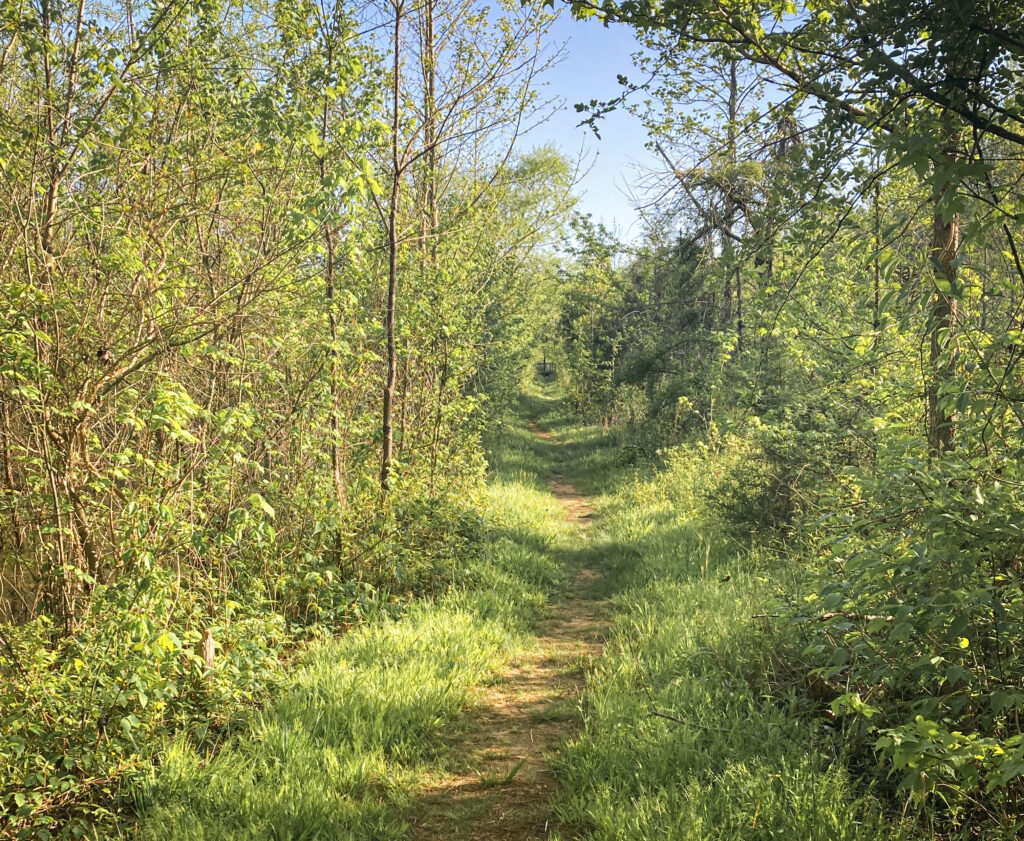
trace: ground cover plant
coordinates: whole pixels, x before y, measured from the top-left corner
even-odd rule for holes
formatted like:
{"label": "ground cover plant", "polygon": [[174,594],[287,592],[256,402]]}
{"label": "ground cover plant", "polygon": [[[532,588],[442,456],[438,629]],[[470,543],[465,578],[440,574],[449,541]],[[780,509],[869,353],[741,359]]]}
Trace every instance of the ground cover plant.
{"label": "ground cover plant", "polygon": [[589,676],[582,706],[582,726],[558,755],[555,766],[563,785],[555,810],[570,824],[594,839],[683,839],[728,838],[889,839],[904,834],[884,805],[858,782],[846,764],[842,742],[822,718],[804,716],[796,690],[779,688],[774,659],[778,638],[758,619],[793,582],[795,571],[736,542],[720,530],[700,494],[721,467],[697,452],[676,454],[666,468],[652,478],[628,480],[602,505],[598,547],[616,616],[603,656]]}

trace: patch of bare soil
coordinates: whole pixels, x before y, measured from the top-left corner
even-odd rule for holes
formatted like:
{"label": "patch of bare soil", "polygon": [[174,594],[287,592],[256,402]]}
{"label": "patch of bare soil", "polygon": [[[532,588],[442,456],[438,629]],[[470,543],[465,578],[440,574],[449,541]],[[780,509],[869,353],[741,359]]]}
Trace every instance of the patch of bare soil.
{"label": "patch of bare soil", "polygon": [[[568,520],[587,526],[592,515],[592,511],[585,497],[581,496],[574,486],[566,481],[560,473],[554,473],[548,479],[548,483],[553,493],[560,502]],[[554,438],[554,434],[540,429],[532,419],[526,426],[541,439],[550,440]]]}
{"label": "patch of bare soil", "polygon": [[[549,805],[557,784],[544,759],[568,736],[578,720],[578,704],[586,672],[598,655],[610,614],[606,602],[571,597],[548,606],[531,647],[497,681],[478,690],[467,731],[454,746],[455,771],[421,792],[412,821],[412,837],[417,841],[542,841],[557,827]],[[563,477],[551,477],[550,484],[568,518],[584,526],[591,513],[588,504]],[[598,573],[585,568],[579,572],[570,592],[586,592]],[[550,434],[531,427],[537,434],[550,438]]]}
{"label": "patch of bare soil", "polygon": [[548,483],[553,493],[560,503],[567,518],[571,521],[575,522],[584,527],[588,525],[592,516],[592,510],[586,499],[578,494],[573,486],[567,483],[560,474],[554,474],[549,478]]}
{"label": "patch of bare soil", "polygon": [[550,440],[554,438],[554,435],[550,432],[542,430],[533,420],[527,421],[527,428],[532,432],[542,439],[546,440]]}

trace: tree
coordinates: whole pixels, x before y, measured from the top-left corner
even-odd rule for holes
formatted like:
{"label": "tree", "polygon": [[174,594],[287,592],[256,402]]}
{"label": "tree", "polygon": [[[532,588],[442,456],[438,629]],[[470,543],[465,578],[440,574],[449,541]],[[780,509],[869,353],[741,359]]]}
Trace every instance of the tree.
{"label": "tree", "polygon": [[[954,421],[948,400],[941,399],[949,378],[948,356],[955,351],[952,337],[956,328],[957,260],[962,246],[956,207],[960,182],[978,160],[978,150],[995,139],[1024,144],[1024,106],[1014,92],[1013,67],[1024,43],[1018,10],[1013,2],[933,5],[919,2],[853,4],[844,2],[802,3],[723,1],[639,4],[581,0],[569,3],[577,16],[629,23],[643,30],[668,30],[681,46],[713,46],[772,73],[771,83],[781,90],[815,102],[823,120],[850,124],[864,137],[881,134],[894,157],[903,165],[930,164],[932,170],[931,199],[935,209],[932,245],[934,297],[929,336],[931,371],[926,379],[926,436],[934,454],[952,446]],[[972,155],[965,154],[961,124],[974,132]]]}
{"label": "tree", "polygon": [[[474,211],[505,174],[523,123],[536,104],[532,81],[547,62],[539,38],[550,22],[549,16],[532,14],[507,3],[498,17],[488,16],[466,0],[450,0],[408,8],[402,2],[389,4],[390,40],[383,47],[390,57],[388,155],[385,162],[387,197],[374,199],[388,254],[386,299],[384,304],[385,378],[382,407],[380,488],[387,493],[397,452],[405,447],[405,420],[420,408],[412,405],[411,390],[418,381],[437,384],[432,412],[435,440],[439,434],[439,413],[452,376],[448,339],[439,340],[437,371],[422,347],[415,355],[432,369],[419,378],[413,375],[413,353],[400,347],[403,334],[411,341],[418,324],[400,324],[399,281],[406,277],[410,302],[424,293],[423,309],[439,317],[445,308],[443,288],[461,271],[445,259],[445,240],[464,245],[463,225],[478,222]],[[455,176],[470,173],[476,177],[466,180]],[[425,346],[438,342],[426,336]]]}

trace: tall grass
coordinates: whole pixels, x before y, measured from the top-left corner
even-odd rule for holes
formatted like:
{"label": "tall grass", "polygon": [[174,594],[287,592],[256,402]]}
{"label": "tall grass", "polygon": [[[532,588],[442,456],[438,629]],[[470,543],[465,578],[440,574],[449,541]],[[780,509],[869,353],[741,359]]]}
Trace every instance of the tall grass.
{"label": "tall grass", "polygon": [[797,716],[794,697],[779,689],[770,694],[773,639],[757,619],[789,574],[783,564],[749,551],[722,535],[704,512],[700,490],[716,470],[712,456],[692,451],[672,457],[664,470],[650,480],[634,479],[609,500],[598,527],[608,587],[617,615],[603,656],[589,677],[583,701],[582,726],[555,759],[561,784],[556,813],[572,828],[593,841],[669,841],[721,839],[864,840],[902,837],[868,791],[860,790],[848,774],[827,722]]}
{"label": "tall grass", "polygon": [[287,693],[211,757],[199,755],[185,742],[174,745],[147,794],[153,802],[140,829],[142,839],[334,838],[395,839],[405,837],[404,808],[408,805],[411,785],[443,748],[442,736],[468,701],[468,689],[493,675],[516,644],[515,636],[498,621],[474,615],[466,605],[416,604],[402,620],[384,620],[306,652]]}
{"label": "tall grass", "polygon": [[[445,768],[448,744],[464,722],[463,711],[474,704],[473,688],[491,681],[519,651],[538,612],[567,578],[557,552],[568,544],[574,531],[565,523],[557,502],[537,475],[545,469],[545,452],[521,419],[492,438],[485,552],[475,559],[457,587],[437,598],[413,604],[400,619],[382,618],[307,650],[295,664],[286,692],[216,750],[204,754],[182,739],[170,746],[159,771],[137,788],[137,806],[142,818],[132,834],[145,840],[206,841],[253,839],[398,839],[408,837],[408,816],[417,809],[418,791]],[[523,403],[519,410],[527,414],[538,407]]]}

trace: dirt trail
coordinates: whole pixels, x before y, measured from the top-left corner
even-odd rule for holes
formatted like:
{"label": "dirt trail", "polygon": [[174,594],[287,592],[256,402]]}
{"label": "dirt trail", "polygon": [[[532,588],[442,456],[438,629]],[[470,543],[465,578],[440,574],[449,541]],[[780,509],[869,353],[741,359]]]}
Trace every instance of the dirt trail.
{"label": "dirt trail", "polygon": [[[553,473],[548,478],[548,483],[552,491],[562,506],[568,520],[575,522],[584,527],[589,524],[589,520],[592,516],[592,511],[586,499],[559,473]],[[529,421],[527,425],[528,429],[543,440],[553,440],[555,436],[551,433],[540,429],[534,421]]]}
{"label": "dirt trail", "polygon": [[[557,825],[548,805],[557,785],[544,760],[572,730],[577,719],[578,700],[587,670],[601,651],[601,640],[610,615],[606,602],[582,598],[567,598],[548,606],[531,646],[493,685],[481,687],[468,729],[453,746],[457,771],[433,784],[419,799],[411,833],[415,841],[542,841]],[[584,530],[592,513],[586,500],[560,475],[550,477],[549,483],[567,518]],[[576,594],[586,592],[598,573],[581,568],[569,592]],[[543,438],[553,437],[530,423],[530,429]]]}

